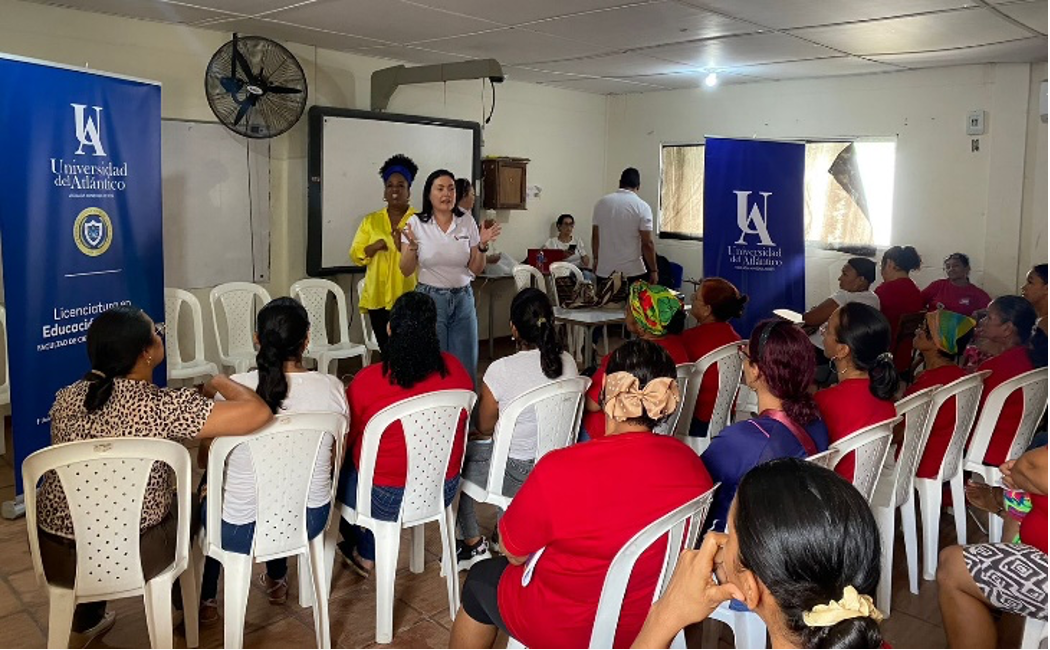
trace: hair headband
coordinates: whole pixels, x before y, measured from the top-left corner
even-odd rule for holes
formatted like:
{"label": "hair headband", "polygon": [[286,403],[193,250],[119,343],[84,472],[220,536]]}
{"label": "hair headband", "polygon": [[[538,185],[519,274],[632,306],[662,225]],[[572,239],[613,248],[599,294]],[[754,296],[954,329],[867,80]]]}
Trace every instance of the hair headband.
{"label": "hair headband", "polygon": [[414,179],[414,177],[408,168],[402,165],[395,164],[388,167],[383,170],[383,175],[382,175],[384,182],[388,181],[391,176],[396,173],[402,175],[406,180],[410,187]]}

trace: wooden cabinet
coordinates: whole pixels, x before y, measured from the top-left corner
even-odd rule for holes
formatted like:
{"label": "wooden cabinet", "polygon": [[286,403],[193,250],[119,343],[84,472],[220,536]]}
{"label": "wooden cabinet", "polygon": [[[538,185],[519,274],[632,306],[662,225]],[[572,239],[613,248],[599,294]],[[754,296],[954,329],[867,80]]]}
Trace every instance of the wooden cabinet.
{"label": "wooden cabinet", "polygon": [[484,159],[482,163],[483,181],[483,208],[488,209],[501,209],[522,210],[526,209],[526,167],[529,159],[503,157],[499,158]]}

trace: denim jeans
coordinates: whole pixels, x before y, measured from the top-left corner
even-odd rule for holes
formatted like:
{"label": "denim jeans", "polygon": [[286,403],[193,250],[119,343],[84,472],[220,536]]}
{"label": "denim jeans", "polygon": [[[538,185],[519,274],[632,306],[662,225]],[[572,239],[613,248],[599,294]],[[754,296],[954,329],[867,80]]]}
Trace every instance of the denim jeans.
{"label": "denim jeans", "polygon": [[437,332],[441,350],[450,353],[459,360],[473,380],[476,375],[478,360],[478,327],[474,296],[470,285],[454,289],[444,289],[418,283],[416,291],[427,294],[434,300],[437,314]]}
{"label": "denim jeans", "polygon": [[[494,443],[491,438],[480,440],[471,440],[466,443],[465,460],[462,474],[463,478],[479,485],[487,485]],[[508,457],[502,487],[503,494],[512,497],[519,491],[534,466],[534,460],[521,460]],[[468,540],[481,536],[475,509],[475,500],[464,492],[460,497],[457,513],[457,523],[463,540]],[[497,511],[497,529],[502,510]]]}

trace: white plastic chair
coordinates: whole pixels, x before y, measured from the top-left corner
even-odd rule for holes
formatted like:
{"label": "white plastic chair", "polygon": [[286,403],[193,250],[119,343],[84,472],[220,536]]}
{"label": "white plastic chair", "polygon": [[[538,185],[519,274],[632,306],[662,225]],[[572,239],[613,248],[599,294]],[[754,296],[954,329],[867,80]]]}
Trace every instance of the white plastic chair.
{"label": "white plastic chair", "polygon": [[[219,372],[216,364],[208,361],[204,355],[203,321],[201,304],[193,294],[185,290],[174,288],[165,288],[165,322],[167,329],[165,339],[168,380],[180,380],[214,376]],[[184,304],[190,308],[194,352],[193,359],[183,360],[180,345],[180,312]]]}
{"label": "white plastic chair", "polygon": [[654,433],[679,436],[687,435],[690,418],[682,416],[685,414],[690,415],[695,407],[695,399],[691,409],[688,405],[689,386],[694,380],[694,363],[685,363],[676,365],[676,382],[678,386],[680,398],[675,411],[654,429]]}
{"label": "white plastic chair", "polygon": [[[10,406],[11,401],[10,392],[10,368],[9,357],[8,334],[6,314],[6,308],[0,304],[0,328],[3,332],[4,344],[4,371],[3,380],[0,384],[0,406]],[[6,455],[6,436],[0,433],[0,455]]]}
{"label": "white plastic chair", "polygon": [[682,418],[687,425],[691,423],[703,378],[707,371],[714,365],[719,378],[719,386],[706,437],[695,437],[684,435],[683,439],[698,454],[703,454],[713,437],[730,424],[734,400],[741,382],[742,359],[739,353],[739,342],[734,342],[719,347],[705,355],[694,363],[694,380],[689,382],[685,402],[693,405],[692,409],[685,412],[688,417]]}
{"label": "white plastic chair", "polygon": [[[667,545],[661,570],[653,596],[653,603],[661,596],[670,582],[682,550],[695,548],[699,531],[718,487],[718,483],[711,489],[651,523],[631,538],[615,555],[607,571],[603,585],[588,648],[612,648],[624,598],[635,564],[642,554],[661,538],[667,537]],[[679,632],[671,646],[673,648],[685,647],[683,632]],[[506,648],[525,648],[523,644],[511,637]]]}
{"label": "white plastic chair", "polygon": [[1026,649],[1037,649],[1043,646],[1048,637],[1047,626],[1047,622],[1034,618],[1026,617],[1023,632],[1022,642],[1019,648]]}
{"label": "white plastic chair", "polygon": [[[560,261],[551,263],[549,267],[550,275],[551,297],[553,304],[558,305],[558,299],[556,282],[558,278],[572,276],[577,284],[587,282],[581,270],[572,263]],[[568,347],[576,359],[582,360],[580,353],[581,347],[590,343],[585,340],[587,328],[580,326],[569,326]],[[608,331],[608,326],[602,326],[602,332],[605,354],[609,354]]]}
{"label": "white plastic chair", "polygon": [[[50,604],[48,630],[48,648],[67,648],[76,604],[143,595],[150,642],[153,648],[173,648],[173,630],[171,595],[173,582],[179,577],[184,607],[187,646],[198,646],[197,591],[192,572],[184,573],[189,565],[191,474],[189,453],[183,446],[171,441],[152,438],[120,438],[116,437],[73,442],[51,446],[30,455],[22,465],[23,482],[28,488],[24,493],[26,522],[33,565],[39,583],[47,586]],[[37,493],[32,487],[49,471],[56,472],[68,502],[77,545],[76,578],[72,589],[46,583],[40,552],[37,523]],[[140,557],[139,536],[142,500],[154,462],[161,462],[172,468],[176,477],[177,531],[174,561],[169,567],[148,581],[144,579]]]}
{"label": "white plastic chair", "polygon": [[[329,374],[330,366],[333,361],[355,357],[362,357],[362,365],[368,365],[365,359],[368,351],[365,345],[353,343],[349,340],[349,322],[345,295],[337,284],[328,280],[313,278],[296,281],[290,288],[290,295],[301,303],[307,311],[310,321],[310,339],[304,358],[315,359],[318,371]],[[337,336],[335,342],[330,341],[327,330],[326,308],[329,294],[334,295],[336,299],[338,326]]]}
{"label": "white plastic chair", "polygon": [[527,264],[518,264],[513,266],[512,273],[516,287],[516,293],[528,288],[534,286],[550,296],[546,278],[539,270],[532,266]]}
{"label": "white plastic chair", "polygon": [[462,483],[462,491],[479,503],[490,503],[503,510],[510,506],[512,497],[502,493],[508,457],[517,419],[528,409],[534,409],[537,422],[537,441],[534,458],[536,462],[548,452],[566,447],[575,442],[584,409],[584,395],[591,382],[587,377],[574,377],[556,380],[528,391],[511,401],[499,418],[493,436],[493,444],[487,481],[483,486],[464,479]]}
{"label": "white plastic chair", "polygon": [[859,430],[834,443],[829,447],[835,451],[831,456],[831,468],[836,467],[842,459],[852,452],[855,458],[855,468],[852,484],[870,504],[890,446],[893,428],[901,421],[901,417],[894,417]]}
{"label": "white plastic chair", "polygon": [[[312,600],[316,639],[319,648],[331,648],[328,608],[328,583],[324,552],[324,534],[307,540],[306,516],[307,500],[316,462],[324,437],[329,434],[335,439],[332,486],[333,504],[347,426],[346,417],[335,413],[303,413],[282,415],[263,429],[247,436],[220,437],[213,441],[208,456],[208,500],[206,527],[202,532],[201,547],[195,550],[195,566],[202,571],[205,554],[222,563],[224,572],[224,647],[242,649],[245,617],[254,561],[263,561],[299,555],[301,570],[299,575],[301,593],[312,583]],[[221,545],[221,534],[226,462],[230,453],[240,445],[248,445],[256,475],[255,487],[257,514],[251,554],[242,554],[224,550]]]}
{"label": "white plastic chair", "polygon": [[952,492],[953,503],[958,505],[953,507],[958,545],[966,544],[966,512],[962,476],[962,464],[964,449],[976,415],[985,378],[991,371],[982,371],[959,379],[936,390],[932,396],[929,419],[931,429],[937,418],[950,400],[955,398],[955,428],[935,478],[927,479],[916,477],[914,482],[922,521],[923,547],[923,580],[934,580],[938,561],[940,521],[943,484],[948,481]]}
{"label": "white plastic chair", "polygon": [[[1023,395],[1023,414],[1016,430],[1012,435],[1012,440],[1006,460],[1014,460],[1020,457],[1031,443],[1037,425],[1046,409],[1047,403],[1048,370],[1044,367],[1024,373],[1004,382],[991,391],[984,403],[964,458],[963,470],[982,476],[986,484],[996,486],[1001,483],[1002,477],[1000,468],[984,465],[984,459],[1005,402],[1014,391],[1021,390]],[[1003,521],[997,514],[989,513],[988,539],[991,544],[1001,541]]]}
{"label": "white plastic chair", "polygon": [[[243,282],[232,282],[215,286],[210,293],[209,300],[212,311],[212,319],[221,365],[234,368],[235,373],[244,373],[256,366],[256,353],[254,339],[256,309],[255,304],[257,298],[263,306],[271,300],[269,293],[259,285]],[[223,338],[220,334],[219,316],[220,306],[225,319],[226,339],[225,352],[223,346]]]}
{"label": "white plastic chair", "polygon": [[904,418],[904,434],[900,452],[895,463],[884,469],[876,485],[871,506],[880,533],[881,551],[881,573],[876,595],[878,608],[886,617],[891,613],[895,511],[900,511],[908,569],[909,587],[912,593],[918,595],[918,560],[917,533],[915,521],[915,505],[912,497],[915,471],[929,435],[932,421],[929,417],[932,406],[932,395],[939,386],[933,386],[896,402],[897,415]]}
{"label": "white plastic chair", "polygon": [[[363,357],[363,365],[367,366],[371,364],[371,352],[381,352],[379,345],[372,327],[370,319],[366,313],[361,313],[360,318],[365,349]],[[363,277],[357,284],[357,293],[359,300],[364,288],[365,280]]]}
{"label": "white plastic chair", "polygon": [[[423,524],[438,521],[442,542],[442,571],[447,583],[450,617],[454,618],[459,607],[459,580],[456,568],[454,509],[444,504],[444,481],[461,415],[465,411],[470,414],[477,398],[473,392],[464,390],[444,390],[406,399],[380,410],[366,423],[358,472],[356,509],[341,504],[340,515],[350,523],[369,528],[377,539],[375,564],[377,617],[376,626],[376,643],[390,643],[393,635],[394,582],[402,528],[412,528],[412,552],[409,570],[421,574],[424,565]],[[382,438],[388,426],[399,420],[404,432],[408,456],[408,470],[404,494],[397,521],[374,520],[371,511],[373,481],[376,459]],[[326,541],[326,559],[330,568],[333,562],[339,526],[330,526]]]}

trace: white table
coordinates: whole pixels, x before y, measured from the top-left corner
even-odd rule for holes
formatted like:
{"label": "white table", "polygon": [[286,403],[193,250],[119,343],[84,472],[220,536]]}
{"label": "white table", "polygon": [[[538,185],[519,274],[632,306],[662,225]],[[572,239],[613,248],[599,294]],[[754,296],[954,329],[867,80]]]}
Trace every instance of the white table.
{"label": "white table", "polygon": [[588,367],[594,364],[593,343],[593,333],[595,328],[625,322],[624,315],[624,307],[621,303],[607,307],[580,309],[569,309],[561,307],[554,307],[555,320],[571,326],[585,327],[587,334],[584,345],[584,367]]}

